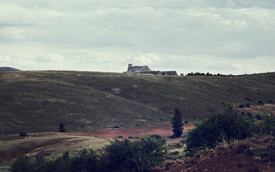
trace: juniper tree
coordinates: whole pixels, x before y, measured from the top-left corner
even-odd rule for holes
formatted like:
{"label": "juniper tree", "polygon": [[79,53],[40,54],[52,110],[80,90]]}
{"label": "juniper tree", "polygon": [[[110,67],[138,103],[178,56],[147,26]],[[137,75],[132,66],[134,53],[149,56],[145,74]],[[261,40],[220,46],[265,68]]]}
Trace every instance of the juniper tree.
{"label": "juniper tree", "polygon": [[179,110],[179,108],[175,108],[175,114],[173,118],[172,119],[172,125],[173,129],[172,130],[174,134],[173,133],[173,137],[180,137],[183,133],[183,127],[184,123],[182,121],[182,116]]}
{"label": "juniper tree", "polygon": [[65,132],[65,125],[61,122],[60,121],[59,131],[61,132]]}

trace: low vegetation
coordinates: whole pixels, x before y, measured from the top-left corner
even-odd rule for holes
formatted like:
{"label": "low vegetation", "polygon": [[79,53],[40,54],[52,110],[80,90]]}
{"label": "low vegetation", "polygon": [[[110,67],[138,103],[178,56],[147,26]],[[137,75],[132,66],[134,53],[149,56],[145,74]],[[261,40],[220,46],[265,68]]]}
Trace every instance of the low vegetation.
{"label": "low vegetation", "polygon": [[20,131],[19,136],[24,137],[28,136],[27,135],[27,133],[25,132],[21,132]]}
{"label": "low vegetation", "polygon": [[[109,145],[102,149],[96,151],[83,149],[76,156],[70,157],[67,151],[62,156],[53,161],[46,161],[43,157],[38,155],[33,162],[29,157],[23,156],[18,157],[12,167],[12,172],[39,171],[43,172],[66,171],[108,171],[112,172],[121,171],[139,171],[148,172],[157,166],[162,166],[165,159],[175,160],[176,158],[181,159],[188,156],[193,157],[199,151],[214,149],[219,150],[229,149],[230,143],[237,143],[235,150],[236,154],[246,153],[248,157],[253,155],[254,159],[259,157],[263,163],[270,162],[274,162],[274,141],[270,142],[269,146],[253,148],[255,144],[259,144],[259,141],[250,137],[261,135],[266,135],[271,137],[274,133],[274,127],[275,119],[272,112],[262,108],[258,112],[257,117],[252,115],[252,119],[247,116],[235,113],[232,109],[228,109],[226,112],[215,115],[208,119],[197,121],[195,123],[196,128],[189,130],[186,139],[181,143],[175,143],[170,145],[166,145],[166,139],[157,135],[150,135],[144,136],[135,140],[122,139],[122,137],[117,138]],[[239,163],[240,169],[243,165],[248,169],[246,164]],[[179,114],[179,110],[175,108],[175,114]],[[259,169],[255,163],[253,169]],[[257,119],[260,117],[261,121]],[[182,152],[184,149],[184,155]]]}
{"label": "low vegetation", "polygon": [[215,147],[218,142],[228,142],[235,139],[240,140],[253,136],[253,132],[251,128],[251,123],[243,117],[235,113],[232,109],[228,109],[225,113],[216,115],[208,119],[198,121],[194,123],[196,128],[190,130],[187,134],[187,139],[185,140],[186,146],[185,152],[187,156],[193,156],[196,152],[196,151],[200,149],[211,148]]}
{"label": "low vegetation", "polygon": [[[197,151],[203,149],[209,148],[213,148],[219,143],[223,143],[227,144],[236,140],[242,140],[253,136],[260,135],[270,135],[274,136],[275,130],[275,119],[273,113],[270,111],[268,115],[268,110],[261,109],[255,118],[251,115],[242,115],[235,113],[232,109],[228,109],[225,113],[221,113],[210,118],[195,122],[195,128],[188,131],[186,140],[183,142],[187,145],[185,150],[186,156],[194,156]],[[261,120],[257,125],[254,121],[261,118]]]}
{"label": "low vegetation", "polygon": [[65,131],[65,126],[61,121],[59,128],[59,132],[65,132],[66,130]]}
{"label": "low vegetation", "polygon": [[166,155],[166,149],[164,146],[166,142],[165,138],[155,136],[147,135],[148,136],[143,136],[140,140],[136,140],[132,142],[127,139],[120,141],[117,139],[108,146],[100,150],[96,151],[91,150],[89,151],[85,149],[81,151],[77,155],[73,157],[69,157],[68,152],[64,153],[63,156],[54,161],[45,161],[43,157],[39,155],[36,157],[35,161],[31,161],[30,157],[24,156],[19,156],[12,166],[12,172],[69,172],[80,171],[84,172],[88,171],[107,172],[130,171],[147,172],[151,171],[155,166],[161,166],[164,155]]}
{"label": "low vegetation", "polygon": [[[190,130],[182,144],[176,145],[182,149],[186,148],[184,152],[177,149],[170,153],[170,157],[194,156],[198,150],[213,148],[221,143],[225,145],[236,140],[241,140],[261,135],[275,136],[275,119],[271,110],[261,109],[257,115],[247,112],[247,108],[257,105],[264,106],[266,102],[273,103],[275,84],[275,73],[251,75],[220,77],[215,77],[211,74],[192,73],[190,77],[116,74],[111,73],[56,71],[39,71],[35,72],[10,72],[0,73],[0,106],[0,124],[3,137],[11,133],[20,133],[22,140],[29,132],[50,131],[58,131],[62,132],[69,131],[128,127],[160,125],[170,123],[173,115],[173,106],[181,107],[185,120],[192,121],[198,118],[195,122],[196,128]],[[121,136],[105,148],[96,151],[83,149],[76,156],[70,157],[68,151],[55,160],[47,161],[39,154],[34,161],[26,156],[19,156],[12,167],[12,171],[96,171],[151,171],[154,166],[161,166],[167,152],[165,139],[157,135],[139,137],[135,136],[125,139]],[[274,144],[261,148],[251,150],[248,144],[241,145],[237,149],[238,153],[245,153],[250,156],[259,156],[263,159],[274,160]],[[172,121],[174,137],[181,137],[183,128],[182,116],[179,109],[175,109],[175,115]],[[237,114],[231,109],[240,107],[243,113]],[[217,114],[217,112],[227,109],[228,107],[232,108],[223,113]]]}
{"label": "low vegetation", "polygon": [[113,128],[130,128],[140,126],[147,126],[166,125],[171,123],[171,119],[174,114],[174,108],[179,106],[181,112],[184,116],[184,120],[191,122],[198,118],[201,119],[208,118],[217,113],[222,112],[230,106],[236,108],[240,105],[247,105],[248,103],[252,106],[270,103],[275,96],[275,73],[256,74],[233,77],[195,76],[183,76],[142,75],[115,73],[91,72],[69,71],[15,71],[13,72],[0,72],[0,130],[2,135],[12,134],[16,134],[24,131],[28,133],[50,131],[48,132],[58,131],[59,122],[63,122],[66,126],[66,132],[75,131],[82,131]]}

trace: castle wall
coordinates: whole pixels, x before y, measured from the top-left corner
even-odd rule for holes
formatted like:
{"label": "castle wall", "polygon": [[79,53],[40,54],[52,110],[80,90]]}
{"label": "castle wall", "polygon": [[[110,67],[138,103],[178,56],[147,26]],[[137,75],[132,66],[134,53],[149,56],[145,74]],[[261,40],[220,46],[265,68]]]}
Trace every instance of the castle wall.
{"label": "castle wall", "polygon": [[146,66],[133,66],[132,64],[128,64],[128,68],[126,72],[123,73],[128,73],[143,74],[153,74],[158,75],[156,74],[163,75],[177,75],[177,72],[175,71],[154,71],[150,70],[150,68],[149,67],[145,65]]}

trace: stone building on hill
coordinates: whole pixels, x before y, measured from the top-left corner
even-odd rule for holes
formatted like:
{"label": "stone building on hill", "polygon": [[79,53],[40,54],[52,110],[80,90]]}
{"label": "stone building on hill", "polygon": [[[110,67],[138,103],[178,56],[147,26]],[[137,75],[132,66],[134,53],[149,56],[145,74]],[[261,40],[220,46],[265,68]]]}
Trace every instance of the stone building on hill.
{"label": "stone building on hill", "polygon": [[158,75],[156,74],[163,75],[177,75],[177,72],[175,71],[152,71],[147,65],[141,66],[133,66],[132,64],[128,64],[128,68],[126,72],[123,73],[141,74],[154,74]]}

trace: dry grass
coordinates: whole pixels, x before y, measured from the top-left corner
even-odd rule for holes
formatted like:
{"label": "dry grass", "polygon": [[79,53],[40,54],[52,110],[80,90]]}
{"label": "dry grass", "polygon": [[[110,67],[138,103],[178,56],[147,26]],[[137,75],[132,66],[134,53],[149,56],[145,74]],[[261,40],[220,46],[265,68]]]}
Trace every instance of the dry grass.
{"label": "dry grass", "polygon": [[[0,162],[4,160],[5,161],[9,161],[17,157],[20,153],[31,155],[29,156],[34,156],[37,154],[41,154],[48,160],[54,160],[58,157],[62,156],[67,150],[70,156],[73,156],[83,149],[91,149],[96,150],[110,144],[108,140],[92,136],[81,136],[77,135],[59,134],[55,134],[47,135],[41,134],[43,135],[28,136],[23,139],[13,138],[16,140],[1,140],[0,145]],[[15,137],[17,136],[12,136]]]}
{"label": "dry grass", "polygon": [[[169,124],[174,113],[174,108],[179,107],[184,119],[190,122],[198,118],[207,118],[212,115],[225,110],[229,104],[235,106],[248,103],[255,104],[260,100],[264,102],[271,100],[275,97],[275,73],[262,74],[233,77],[195,76],[190,77],[176,76],[146,75],[135,75],[115,73],[88,72],[68,71],[33,71],[21,72],[1,72],[0,77],[0,122],[1,134],[41,131],[58,131],[59,122],[63,122],[66,126],[66,131],[75,131],[97,129],[111,128],[116,126],[121,127],[151,126],[156,125]],[[247,102],[246,97],[253,101]],[[120,89],[119,93],[112,91]]]}

